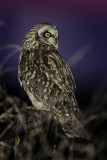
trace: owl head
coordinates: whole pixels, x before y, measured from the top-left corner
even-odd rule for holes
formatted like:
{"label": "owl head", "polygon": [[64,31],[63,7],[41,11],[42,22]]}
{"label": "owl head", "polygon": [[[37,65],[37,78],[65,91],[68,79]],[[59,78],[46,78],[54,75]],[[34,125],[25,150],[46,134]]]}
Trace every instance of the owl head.
{"label": "owl head", "polygon": [[29,49],[38,47],[40,45],[47,45],[51,47],[55,47],[53,48],[58,49],[58,31],[56,27],[57,26],[55,26],[51,24],[45,23],[40,23],[42,24],[38,24],[34,26],[29,30],[25,36],[23,44],[23,48],[26,49],[28,49],[29,51]]}

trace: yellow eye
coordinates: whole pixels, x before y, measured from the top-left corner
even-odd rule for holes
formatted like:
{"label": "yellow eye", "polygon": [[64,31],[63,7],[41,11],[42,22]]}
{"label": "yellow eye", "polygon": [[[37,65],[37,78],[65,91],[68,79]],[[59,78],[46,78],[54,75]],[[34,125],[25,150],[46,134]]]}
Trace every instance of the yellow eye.
{"label": "yellow eye", "polygon": [[45,35],[45,37],[50,37],[52,35],[48,32],[46,32]]}

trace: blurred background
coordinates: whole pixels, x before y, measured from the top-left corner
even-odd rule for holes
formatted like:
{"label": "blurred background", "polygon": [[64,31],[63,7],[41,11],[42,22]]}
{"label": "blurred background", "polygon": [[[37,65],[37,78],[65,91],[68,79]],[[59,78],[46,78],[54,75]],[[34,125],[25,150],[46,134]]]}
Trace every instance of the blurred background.
{"label": "blurred background", "polygon": [[[19,96],[23,99],[28,99],[22,88],[20,86],[18,81],[17,72],[19,57],[23,39],[25,35],[29,28],[36,24],[44,22],[51,23],[57,26],[59,33],[59,49],[62,56],[67,60],[70,65],[76,82],[77,90],[76,96],[79,104],[80,108],[85,108],[89,105],[90,101],[98,86],[106,80],[107,76],[107,0],[72,0],[73,1],[67,0],[39,0],[35,1],[31,0],[26,1],[17,0],[19,1],[9,0],[4,0],[0,2],[0,68],[1,78],[2,82],[4,82],[9,93]],[[18,50],[17,52],[16,47]]]}

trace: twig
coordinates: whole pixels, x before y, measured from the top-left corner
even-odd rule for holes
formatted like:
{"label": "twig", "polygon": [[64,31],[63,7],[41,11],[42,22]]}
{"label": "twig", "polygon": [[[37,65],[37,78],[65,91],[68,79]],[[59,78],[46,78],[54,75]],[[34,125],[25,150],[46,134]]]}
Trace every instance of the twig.
{"label": "twig", "polygon": [[20,45],[12,44],[7,44],[9,45],[5,45],[1,47],[0,46],[0,50],[9,49],[9,48],[12,49],[18,49],[16,50],[21,51],[21,46]]}
{"label": "twig", "polygon": [[71,67],[72,67],[80,61],[80,59],[81,59],[89,52],[92,47],[90,44],[87,44],[81,48],[72,56],[70,58],[68,62]]}
{"label": "twig", "polygon": [[2,119],[8,117],[8,114],[11,113],[14,108],[12,107],[7,110],[7,111],[0,115],[0,119]]}
{"label": "twig", "polygon": [[16,49],[14,50],[7,55],[4,59],[4,61],[3,59],[0,65],[0,70],[2,70],[5,64],[9,59],[11,57],[18,51]]}
{"label": "twig", "polygon": [[4,129],[0,136],[1,139],[9,129],[13,126],[14,122],[15,121],[11,121],[8,126]]}
{"label": "twig", "polygon": [[13,148],[13,147],[2,141],[0,141],[0,145],[1,145],[8,148]]}
{"label": "twig", "polygon": [[0,65],[0,76],[2,76],[6,73],[11,71],[15,71],[15,67],[6,67],[4,70],[3,68],[6,62],[15,54],[20,51],[21,51],[21,46],[12,44],[8,44],[10,45],[7,45],[0,47],[0,51],[2,51],[2,50],[11,48],[14,49],[14,50],[7,55],[4,59],[4,61],[3,59]]}

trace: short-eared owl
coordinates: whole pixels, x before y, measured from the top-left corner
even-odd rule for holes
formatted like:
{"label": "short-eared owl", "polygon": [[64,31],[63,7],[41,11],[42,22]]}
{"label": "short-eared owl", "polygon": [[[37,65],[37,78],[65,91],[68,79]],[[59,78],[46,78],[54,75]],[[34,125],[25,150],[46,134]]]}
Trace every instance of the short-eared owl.
{"label": "short-eared owl", "polygon": [[80,113],[75,97],[75,84],[74,79],[69,66],[67,62],[65,60],[60,54],[58,50],[58,31],[56,27],[56,26],[46,23],[41,23],[43,24],[38,24],[34,26],[29,30],[25,36],[19,62],[18,75],[20,84],[24,87],[24,89],[28,95],[34,107],[39,110],[46,110],[51,112],[53,117],[58,120],[61,124],[62,128],[68,137],[86,137],[84,128],[82,124],[80,122],[78,117],[79,111]]}

